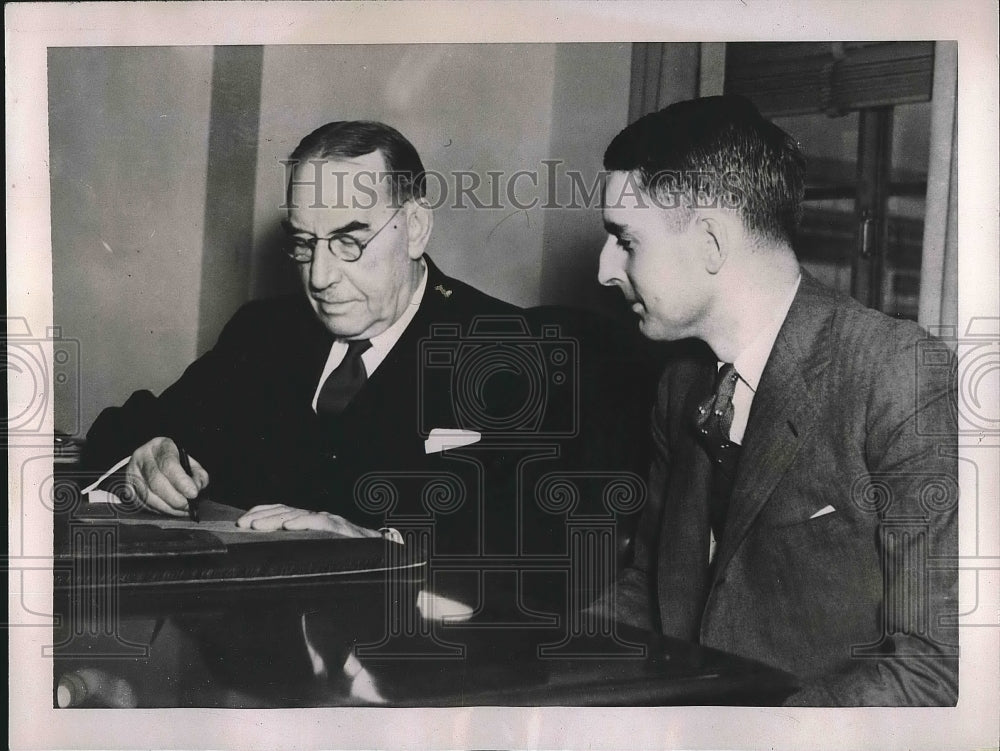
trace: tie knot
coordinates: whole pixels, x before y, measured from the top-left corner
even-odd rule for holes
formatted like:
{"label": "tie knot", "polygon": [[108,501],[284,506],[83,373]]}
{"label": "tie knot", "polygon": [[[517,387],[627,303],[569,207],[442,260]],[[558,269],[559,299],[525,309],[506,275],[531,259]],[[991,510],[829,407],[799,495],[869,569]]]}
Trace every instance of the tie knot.
{"label": "tie knot", "polygon": [[721,404],[731,403],[735,390],[736,385],[739,380],[739,375],[732,364],[726,363],[719,369],[716,380],[714,394],[715,400]]}
{"label": "tie knot", "polygon": [[360,340],[352,340],[347,342],[347,350],[345,355],[345,359],[355,359],[359,357],[372,346],[370,340],[366,339],[362,339]]}
{"label": "tie knot", "polygon": [[730,385],[734,386],[739,379],[739,375],[735,369],[734,365],[730,363],[724,363],[719,370],[717,375],[716,392]]}

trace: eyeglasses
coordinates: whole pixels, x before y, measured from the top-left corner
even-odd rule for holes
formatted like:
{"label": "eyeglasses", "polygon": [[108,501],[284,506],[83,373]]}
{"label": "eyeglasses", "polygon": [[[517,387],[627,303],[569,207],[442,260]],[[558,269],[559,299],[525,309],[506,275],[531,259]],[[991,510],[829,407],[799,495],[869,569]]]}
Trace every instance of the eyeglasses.
{"label": "eyeglasses", "polygon": [[326,237],[302,236],[286,219],[282,224],[284,229],[289,235],[286,253],[296,263],[304,264],[312,262],[316,248],[321,242],[325,242],[330,253],[339,260],[346,262],[356,262],[368,246],[393,220],[403,207],[399,206],[383,225],[364,241],[358,239],[349,233],[344,232],[334,233]]}

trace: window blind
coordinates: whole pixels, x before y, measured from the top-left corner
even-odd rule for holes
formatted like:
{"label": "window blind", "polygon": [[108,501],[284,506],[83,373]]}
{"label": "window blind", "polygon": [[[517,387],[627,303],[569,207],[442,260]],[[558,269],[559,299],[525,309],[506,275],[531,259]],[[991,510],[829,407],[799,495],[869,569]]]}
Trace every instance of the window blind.
{"label": "window blind", "polygon": [[935,42],[897,42],[729,43],[726,49],[725,92],[745,96],[755,103],[766,117],[824,112],[833,115],[864,108],[896,105],[931,100]]}

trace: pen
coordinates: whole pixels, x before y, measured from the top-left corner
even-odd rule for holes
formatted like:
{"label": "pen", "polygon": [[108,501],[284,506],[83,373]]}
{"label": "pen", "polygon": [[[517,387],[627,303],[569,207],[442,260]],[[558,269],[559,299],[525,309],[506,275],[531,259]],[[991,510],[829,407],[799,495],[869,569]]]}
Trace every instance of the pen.
{"label": "pen", "polygon": [[[178,444],[179,457],[182,468],[190,477],[194,478],[188,454],[184,448]],[[188,509],[191,520],[200,523],[198,511],[198,495],[194,499],[190,499],[188,503]]]}

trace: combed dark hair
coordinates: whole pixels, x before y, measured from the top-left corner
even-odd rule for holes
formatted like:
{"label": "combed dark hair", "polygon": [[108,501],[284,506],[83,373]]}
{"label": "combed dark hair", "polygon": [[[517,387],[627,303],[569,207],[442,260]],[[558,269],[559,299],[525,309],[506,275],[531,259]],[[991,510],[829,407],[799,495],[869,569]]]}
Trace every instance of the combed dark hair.
{"label": "combed dark hair", "polygon": [[378,151],[382,153],[389,175],[390,195],[394,202],[401,204],[412,198],[420,198],[425,195],[426,181],[424,166],[415,148],[399,131],[384,123],[372,121],[336,121],[321,126],[303,138],[290,156],[290,160],[302,162],[311,159],[350,159]]}
{"label": "combed dark hair", "polygon": [[804,159],[795,141],[780,128],[762,117],[752,103],[743,97],[726,95],[679,102],[641,118],[621,131],[607,148],[603,159],[606,170],[636,172],[641,187],[651,196],[678,189],[678,175],[701,173],[715,180],[736,197],[731,204],[739,210],[747,229],[772,240],[792,242],[800,217],[804,186]]}

